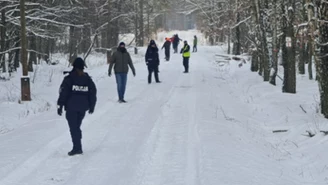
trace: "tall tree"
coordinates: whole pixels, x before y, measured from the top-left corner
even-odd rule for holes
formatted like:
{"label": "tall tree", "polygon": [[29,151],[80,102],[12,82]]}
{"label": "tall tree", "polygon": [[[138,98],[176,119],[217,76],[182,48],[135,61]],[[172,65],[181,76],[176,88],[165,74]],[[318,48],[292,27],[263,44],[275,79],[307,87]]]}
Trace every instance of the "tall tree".
{"label": "tall tree", "polygon": [[26,28],[25,8],[25,0],[20,0],[20,8],[21,32],[21,54],[22,70],[23,76],[21,79],[21,97],[22,101],[29,101],[31,100],[30,87],[30,80],[28,76],[28,72],[27,55],[27,47]]}
{"label": "tall tree", "polygon": [[273,0],[273,21],[273,31],[272,46],[273,44],[272,51],[272,70],[270,78],[270,84],[275,85],[276,85],[276,78],[278,71],[278,51],[279,53],[278,44],[278,33],[277,35],[278,29],[278,23],[277,10],[278,0]]}
{"label": "tall tree", "polygon": [[284,34],[285,38],[285,43],[283,43],[286,47],[286,49],[283,45],[283,59],[284,73],[283,88],[283,92],[288,93],[296,93],[296,54],[295,50],[296,40],[294,33],[294,23],[295,13],[294,15],[296,2],[295,0],[288,0],[287,4],[283,4],[285,13],[283,29]]}
{"label": "tall tree", "polygon": [[318,17],[320,24],[321,22],[319,30],[320,31],[319,38],[319,43],[318,45],[320,49],[319,55],[318,66],[318,70],[320,78],[319,79],[319,84],[321,103],[321,111],[323,115],[327,118],[328,118],[328,54],[327,56],[328,50],[328,22],[327,24],[328,16],[328,3],[325,1],[317,1],[318,13]]}

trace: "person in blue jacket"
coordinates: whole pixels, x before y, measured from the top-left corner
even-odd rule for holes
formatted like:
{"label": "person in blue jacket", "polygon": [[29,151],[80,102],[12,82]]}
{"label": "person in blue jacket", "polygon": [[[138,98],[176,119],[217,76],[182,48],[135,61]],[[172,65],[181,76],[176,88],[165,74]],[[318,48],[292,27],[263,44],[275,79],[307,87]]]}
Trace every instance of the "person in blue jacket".
{"label": "person in blue jacket", "polygon": [[145,58],[146,66],[147,64],[149,74],[148,75],[148,83],[150,84],[152,81],[152,73],[154,72],[155,79],[156,83],[160,83],[159,76],[158,77],[160,61],[159,58],[159,54],[158,52],[159,50],[154,40],[151,40],[146,52]]}
{"label": "person in blue jacket", "polygon": [[84,72],[85,63],[82,58],[76,58],[74,62],[72,71],[63,73],[69,73],[64,79],[60,87],[59,96],[57,103],[58,106],[57,113],[61,116],[63,112],[63,108],[65,108],[66,114],[66,118],[68,122],[69,127],[73,144],[73,149],[67,155],[71,156],[78,154],[83,154],[82,146],[81,142],[82,136],[82,132],[80,128],[83,120],[87,110],[91,115],[94,111],[97,99],[97,90],[95,85],[93,81],[89,75]]}

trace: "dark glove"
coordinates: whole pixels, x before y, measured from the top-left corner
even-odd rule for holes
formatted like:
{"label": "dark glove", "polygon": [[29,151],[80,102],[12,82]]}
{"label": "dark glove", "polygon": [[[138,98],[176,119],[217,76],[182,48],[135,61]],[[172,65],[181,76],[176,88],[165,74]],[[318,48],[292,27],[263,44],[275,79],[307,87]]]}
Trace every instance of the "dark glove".
{"label": "dark glove", "polygon": [[59,116],[62,116],[63,110],[63,106],[59,106],[58,104],[57,113]]}
{"label": "dark glove", "polygon": [[111,77],[111,72],[108,72],[108,76]]}
{"label": "dark glove", "polygon": [[94,108],[90,108],[88,113],[91,114],[95,113],[94,112]]}

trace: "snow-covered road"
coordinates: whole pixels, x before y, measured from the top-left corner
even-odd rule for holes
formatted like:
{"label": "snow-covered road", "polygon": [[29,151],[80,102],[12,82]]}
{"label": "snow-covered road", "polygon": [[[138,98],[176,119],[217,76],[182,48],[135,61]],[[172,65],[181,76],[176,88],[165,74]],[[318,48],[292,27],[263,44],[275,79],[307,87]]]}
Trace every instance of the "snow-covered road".
{"label": "snow-covered road", "polygon": [[[95,113],[86,117],[82,126],[84,155],[72,157],[67,156],[67,152],[71,149],[71,143],[66,121],[63,117],[56,116],[54,112],[48,112],[34,118],[31,123],[12,132],[4,135],[0,135],[0,185],[272,185],[314,184],[311,182],[304,182],[295,170],[295,161],[278,160],[272,145],[265,137],[266,131],[260,127],[261,123],[253,116],[254,111],[253,106],[243,100],[244,90],[240,81],[245,74],[241,74],[238,64],[233,62],[228,66],[221,68],[214,62],[213,52],[204,48],[199,48],[199,52],[191,55],[189,75],[182,73],[183,69],[181,56],[177,54],[173,55],[170,62],[162,62],[160,68],[160,78],[163,83],[159,84],[155,83],[148,85],[146,81],[147,72],[144,63],[136,63],[137,77],[129,76],[126,96],[127,104],[118,104],[114,78],[100,78],[97,82],[99,96]],[[99,73],[106,74],[107,68],[99,67]],[[53,95],[57,97],[57,91]]]}

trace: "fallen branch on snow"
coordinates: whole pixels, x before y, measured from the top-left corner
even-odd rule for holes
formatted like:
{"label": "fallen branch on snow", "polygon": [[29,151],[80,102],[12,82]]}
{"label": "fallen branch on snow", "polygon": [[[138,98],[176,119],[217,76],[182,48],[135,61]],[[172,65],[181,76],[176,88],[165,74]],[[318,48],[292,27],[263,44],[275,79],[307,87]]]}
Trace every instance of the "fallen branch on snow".
{"label": "fallen branch on snow", "polygon": [[313,137],[316,135],[309,131],[305,131],[309,134],[304,136]]}
{"label": "fallen branch on snow", "polygon": [[323,133],[324,133],[325,136],[328,135],[328,131],[319,131]]}
{"label": "fallen branch on snow", "polygon": [[288,130],[273,130],[275,131],[271,131],[274,133],[288,132]]}
{"label": "fallen branch on snow", "polygon": [[304,113],[308,113],[306,111],[302,106],[301,104],[300,107],[303,111]]}

